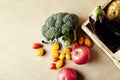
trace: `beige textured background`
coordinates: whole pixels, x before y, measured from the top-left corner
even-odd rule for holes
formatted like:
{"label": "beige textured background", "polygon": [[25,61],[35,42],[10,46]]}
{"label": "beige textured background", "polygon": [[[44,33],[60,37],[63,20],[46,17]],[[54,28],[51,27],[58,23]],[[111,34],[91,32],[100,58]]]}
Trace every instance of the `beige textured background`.
{"label": "beige textured background", "polygon": [[[51,70],[50,71],[49,66],[52,61],[51,57],[50,56],[51,46],[45,45],[43,48],[47,50],[47,54],[42,57],[38,57],[35,55],[37,51],[32,49],[32,44],[35,42],[40,42],[43,38],[40,31],[41,27],[44,23],[45,20],[52,14],[59,12],[66,12],[73,13],[77,14],[80,18],[81,24],[86,20],[90,12],[93,8],[94,7],[98,5],[103,4],[108,0],[102,0],[0,0],[0,80],[56,80],[57,76],[58,70]],[[101,49],[94,44],[92,48],[91,49],[92,57],[90,62],[86,64],[82,65],[77,65],[75,64],[71,61],[67,61],[65,67],[70,67],[76,70],[79,74],[79,79],[82,78],[81,80],[120,80],[120,71],[113,63],[105,54]]]}

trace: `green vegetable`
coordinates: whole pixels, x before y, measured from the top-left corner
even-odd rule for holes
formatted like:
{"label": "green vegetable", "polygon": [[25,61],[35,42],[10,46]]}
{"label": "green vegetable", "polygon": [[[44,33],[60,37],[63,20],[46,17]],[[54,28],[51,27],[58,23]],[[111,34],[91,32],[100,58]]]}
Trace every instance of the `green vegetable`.
{"label": "green vegetable", "polygon": [[47,19],[42,27],[42,28],[41,30],[43,35],[49,43],[49,41],[53,41],[55,40],[59,42],[64,46],[67,46],[71,44],[76,41],[77,37],[76,34],[77,34],[76,32],[78,28],[79,23],[79,19],[77,15],[73,14],[65,13],[58,13],[54,14]]}
{"label": "green vegetable", "polygon": [[100,7],[102,6],[97,6],[97,8],[96,6],[90,15],[91,18],[94,19],[95,22],[99,20],[100,20],[101,23],[103,18],[104,18],[105,14],[104,10]]}

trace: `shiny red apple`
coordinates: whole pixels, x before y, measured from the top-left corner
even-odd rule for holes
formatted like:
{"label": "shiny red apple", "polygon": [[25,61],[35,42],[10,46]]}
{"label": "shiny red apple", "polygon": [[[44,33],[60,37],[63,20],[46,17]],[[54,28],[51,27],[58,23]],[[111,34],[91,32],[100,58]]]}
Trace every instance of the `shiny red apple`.
{"label": "shiny red apple", "polygon": [[83,64],[87,63],[90,59],[90,49],[88,47],[84,46],[77,46],[73,48],[71,56],[72,57],[72,61],[77,64]]}
{"label": "shiny red apple", "polygon": [[77,75],[74,69],[70,68],[62,68],[58,73],[58,79],[56,80],[77,80]]}

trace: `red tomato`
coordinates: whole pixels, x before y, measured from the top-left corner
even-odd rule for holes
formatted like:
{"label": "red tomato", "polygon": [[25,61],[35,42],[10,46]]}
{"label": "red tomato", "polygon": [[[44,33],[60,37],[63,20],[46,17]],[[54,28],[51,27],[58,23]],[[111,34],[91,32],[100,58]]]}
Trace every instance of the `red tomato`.
{"label": "red tomato", "polygon": [[90,39],[91,38],[85,38],[84,42],[85,40],[85,44],[88,48],[89,47],[93,44],[92,43]]}
{"label": "red tomato", "polygon": [[87,63],[90,59],[90,49],[88,47],[84,46],[76,46],[72,51],[71,58],[72,56],[72,61],[77,64],[82,64]]}
{"label": "red tomato", "polygon": [[57,64],[53,63],[50,65],[50,69],[56,69],[56,65]]}
{"label": "red tomato", "polygon": [[77,80],[77,74],[76,74],[75,70],[74,70],[71,68],[62,68],[58,73],[58,79],[56,80]]}
{"label": "red tomato", "polygon": [[39,43],[34,43],[33,45],[33,49],[38,49],[42,47],[43,47],[43,45]]}
{"label": "red tomato", "polygon": [[59,59],[60,58],[54,57],[53,60],[53,62],[57,62]]}

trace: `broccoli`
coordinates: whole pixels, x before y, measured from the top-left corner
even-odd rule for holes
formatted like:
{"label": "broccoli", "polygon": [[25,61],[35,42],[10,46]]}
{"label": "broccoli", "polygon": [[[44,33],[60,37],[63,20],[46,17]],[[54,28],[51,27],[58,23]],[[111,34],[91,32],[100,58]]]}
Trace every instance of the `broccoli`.
{"label": "broccoli", "polygon": [[79,25],[79,20],[78,16],[74,14],[64,13],[60,12],[62,13],[58,13],[54,14],[47,19],[42,27],[41,31],[43,36],[44,36],[49,43],[49,41],[53,41],[55,40],[61,43],[62,45],[67,46],[71,44],[76,41],[77,37],[76,35],[78,34],[76,33]]}

